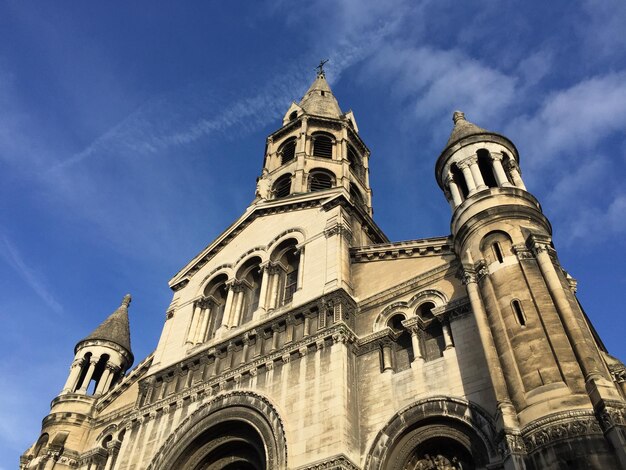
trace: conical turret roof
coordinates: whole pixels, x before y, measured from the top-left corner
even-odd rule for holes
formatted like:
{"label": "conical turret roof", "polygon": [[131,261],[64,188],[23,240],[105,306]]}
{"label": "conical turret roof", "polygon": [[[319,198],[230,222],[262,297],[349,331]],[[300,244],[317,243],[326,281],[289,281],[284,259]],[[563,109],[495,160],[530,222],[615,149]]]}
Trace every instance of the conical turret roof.
{"label": "conical turret roof", "polygon": [[77,344],[90,340],[99,340],[111,342],[123,348],[132,355],[130,340],[130,331],[128,313],[128,307],[131,301],[131,297],[128,293],[123,299],[121,305],[103,322],[89,335]]}
{"label": "conical turret roof", "polygon": [[446,148],[460,140],[471,135],[490,133],[492,133],[466,120],[464,112],[458,111],[454,111],[453,117],[454,127],[448,140],[446,146]]}
{"label": "conical turret roof", "polygon": [[342,116],[342,112],[336,99],[333,94],[327,81],[324,72],[320,72],[317,76],[315,80],[300,102],[299,104],[304,110],[308,114],[338,119]]}

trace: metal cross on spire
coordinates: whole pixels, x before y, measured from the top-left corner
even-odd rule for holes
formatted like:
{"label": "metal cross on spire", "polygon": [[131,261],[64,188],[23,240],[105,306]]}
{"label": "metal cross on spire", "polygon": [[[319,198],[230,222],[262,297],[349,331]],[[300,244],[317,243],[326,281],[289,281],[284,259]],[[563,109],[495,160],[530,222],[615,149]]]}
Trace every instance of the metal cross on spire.
{"label": "metal cross on spire", "polygon": [[325,79],[325,72],[323,68],[325,64],[330,60],[328,59],[322,59],[319,64],[315,69],[317,72],[317,77],[324,77]]}

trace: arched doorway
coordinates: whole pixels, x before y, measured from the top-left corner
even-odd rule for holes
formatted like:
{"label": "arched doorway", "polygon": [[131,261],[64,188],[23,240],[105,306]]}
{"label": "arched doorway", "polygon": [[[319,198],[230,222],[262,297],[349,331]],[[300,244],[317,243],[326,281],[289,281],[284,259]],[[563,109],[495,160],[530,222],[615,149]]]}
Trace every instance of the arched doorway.
{"label": "arched doorway", "polygon": [[186,419],[169,437],[152,460],[147,470],[259,470],[272,469],[281,470],[286,468],[286,444],[282,424],[274,407],[263,397],[248,392],[232,392],[217,397],[200,408]]}
{"label": "arched doorway", "polygon": [[262,436],[251,424],[240,420],[226,420],[207,429],[192,441],[177,459],[177,465],[181,468],[188,470],[263,470],[267,468],[265,450]]}
{"label": "arched doorway", "polygon": [[495,444],[495,428],[490,418],[482,409],[464,400],[450,397],[433,397],[415,403],[398,412],[376,436],[367,457],[365,470],[480,470],[501,462]]}

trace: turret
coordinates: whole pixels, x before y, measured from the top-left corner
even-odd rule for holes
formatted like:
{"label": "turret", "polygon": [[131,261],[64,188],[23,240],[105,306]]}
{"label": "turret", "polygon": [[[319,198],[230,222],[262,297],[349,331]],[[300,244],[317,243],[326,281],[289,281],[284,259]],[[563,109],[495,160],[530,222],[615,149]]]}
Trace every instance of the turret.
{"label": "turret", "polygon": [[125,373],[134,361],[130,343],[130,335],[128,315],[128,307],[131,301],[131,295],[126,295],[121,304],[108,318],[89,335],[75,345],[75,357],[71,367],[69,376],[61,394],[72,393],[87,395],[100,395],[107,392]]}
{"label": "turret", "polygon": [[262,173],[258,180],[257,189],[257,200],[271,200],[304,193],[342,188],[348,193],[353,204],[363,209],[367,214],[371,215],[372,210],[368,171],[368,161],[370,152],[359,136],[356,122],[352,112],[343,113],[326,79],[325,73],[320,66],[315,80],[299,103],[292,103],[284,117],[282,127],[268,137]]}
{"label": "turret", "polygon": [[[462,264],[463,277],[476,322],[498,405],[499,424],[512,443],[522,429],[539,425],[536,420],[547,415],[566,421],[574,409],[597,427],[604,409],[623,399],[608,370],[603,347],[594,337],[593,330],[575,296],[574,284],[559,262],[552,241],[551,226],[534,196],[527,191],[520,174],[518,150],[509,139],[497,133],[483,129],[467,121],[463,113],[456,111],[453,116],[454,127],[447,145],[436,162],[436,177],[453,209],[451,228],[456,253]],[[608,437],[624,455],[624,443],[619,444],[620,436],[605,427]],[[510,468],[525,468],[512,449]],[[536,454],[533,458],[538,469],[547,463]],[[559,459],[559,450],[555,444],[550,458]],[[600,436],[594,448],[599,449],[606,445]]]}

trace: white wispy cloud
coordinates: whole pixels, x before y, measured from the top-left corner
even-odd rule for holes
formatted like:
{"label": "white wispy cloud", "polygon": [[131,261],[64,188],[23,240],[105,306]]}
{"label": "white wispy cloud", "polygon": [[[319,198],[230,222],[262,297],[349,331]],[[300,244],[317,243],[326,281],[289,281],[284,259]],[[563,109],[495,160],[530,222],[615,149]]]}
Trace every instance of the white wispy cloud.
{"label": "white wispy cloud", "polygon": [[5,234],[0,233],[0,255],[30,287],[48,306],[52,310],[58,314],[62,313],[63,309],[61,305],[48,290],[40,274],[26,264],[21,254],[17,248]]}

